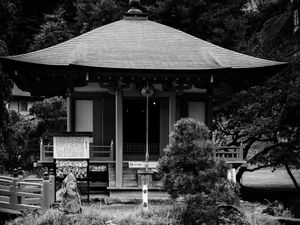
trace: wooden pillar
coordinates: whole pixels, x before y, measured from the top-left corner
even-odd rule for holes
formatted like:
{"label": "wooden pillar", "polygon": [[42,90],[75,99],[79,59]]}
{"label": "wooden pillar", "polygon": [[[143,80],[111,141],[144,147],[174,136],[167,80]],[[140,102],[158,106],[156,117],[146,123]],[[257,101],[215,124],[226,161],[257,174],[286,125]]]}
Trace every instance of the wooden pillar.
{"label": "wooden pillar", "polygon": [[167,146],[169,142],[169,137],[168,139],[169,133],[169,99],[165,98],[161,98],[160,101],[160,157],[164,155],[163,149]]}
{"label": "wooden pillar", "polygon": [[206,104],[206,124],[207,126],[211,131],[212,127],[213,111],[212,100],[212,96],[210,95],[208,95],[208,98]]}
{"label": "wooden pillar", "polygon": [[74,101],[71,96],[71,92],[70,89],[68,89],[67,98],[66,97],[67,103],[67,132],[74,132],[74,123],[75,119],[74,114]]}
{"label": "wooden pillar", "polygon": [[122,90],[116,90],[115,95],[115,102],[116,108],[115,106],[116,114],[116,162],[116,187],[119,188],[123,186],[123,94]]}
{"label": "wooden pillar", "polygon": [[[174,92],[173,94],[172,92],[169,98],[169,133],[173,130],[173,126],[176,120],[176,93]],[[170,137],[169,139],[169,143],[171,141]]]}
{"label": "wooden pillar", "polygon": [[208,83],[207,93],[206,110],[206,123],[207,127],[211,130],[212,128],[213,112],[213,75],[211,75],[209,85]]}

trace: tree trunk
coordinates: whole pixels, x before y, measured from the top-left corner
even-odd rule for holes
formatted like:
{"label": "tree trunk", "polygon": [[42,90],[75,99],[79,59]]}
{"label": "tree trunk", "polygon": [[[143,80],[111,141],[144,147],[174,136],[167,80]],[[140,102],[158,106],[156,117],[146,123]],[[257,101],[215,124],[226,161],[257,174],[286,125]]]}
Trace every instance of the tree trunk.
{"label": "tree trunk", "polygon": [[290,169],[287,163],[284,164],[284,165],[287,171],[295,186],[298,191],[300,191],[300,188],[297,182]]}
{"label": "tree trunk", "polygon": [[243,186],[242,184],[241,181],[243,174],[247,169],[247,167],[240,167],[236,175],[236,180],[240,185],[242,188]]}

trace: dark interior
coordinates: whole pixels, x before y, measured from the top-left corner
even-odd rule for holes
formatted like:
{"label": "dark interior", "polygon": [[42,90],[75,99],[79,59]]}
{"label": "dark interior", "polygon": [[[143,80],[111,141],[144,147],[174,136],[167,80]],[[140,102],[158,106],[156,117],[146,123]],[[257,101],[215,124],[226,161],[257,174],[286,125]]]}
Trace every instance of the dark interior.
{"label": "dark interior", "polygon": [[[141,154],[145,154],[146,132],[146,98],[132,98],[124,100],[123,110],[124,122],[123,127],[124,149],[124,153]],[[160,104],[159,99],[151,98],[149,100],[149,149],[150,153],[156,154],[156,151],[159,150],[160,126]],[[132,147],[128,147],[130,143]]]}

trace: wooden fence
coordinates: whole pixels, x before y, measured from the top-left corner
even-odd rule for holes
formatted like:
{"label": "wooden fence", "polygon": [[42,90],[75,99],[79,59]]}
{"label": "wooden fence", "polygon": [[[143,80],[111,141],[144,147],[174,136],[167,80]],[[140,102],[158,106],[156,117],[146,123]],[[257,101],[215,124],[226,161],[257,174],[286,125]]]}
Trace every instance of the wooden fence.
{"label": "wooden fence", "polygon": [[227,163],[241,162],[244,161],[243,154],[243,146],[237,147],[239,146],[222,146],[218,147],[215,147],[213,150],[213,155],[214,159],[222,159],[226,160]]}
{"label": "wooden fence", "polygon": [[19,175],[14,173],[14,177],[0,176],[0,211],[8,213],[13,213],[17,214],[25,210],[36,209],[43,209],[50,208],[50,205],[54,203],[55,199],[55,179],[54,175],[44,174],[44,179],[38,179],[34,178],[30,179],[24,179],[20,172]]}

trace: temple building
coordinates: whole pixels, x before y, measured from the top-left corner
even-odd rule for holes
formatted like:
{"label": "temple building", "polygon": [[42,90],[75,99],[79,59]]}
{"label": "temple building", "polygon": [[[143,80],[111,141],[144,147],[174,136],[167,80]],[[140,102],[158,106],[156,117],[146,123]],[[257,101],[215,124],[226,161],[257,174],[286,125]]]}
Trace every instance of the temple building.
{"label": "temple building", "polygon": [[[245,82],[245,77],[262,77],[276,73],[286,66],[286,63],[261,59],[246,55],[220,47],[170,27],[148,20],[147,14],[140,11],[135,4],[139,1],[131,1],[131,7],[123,19],[98,28],[62,43],[40,50],[20,55],[0,57],[2,68],[13,80],[21,90],[30,92],[33,96],[65,96],[67,100],[67,132],[53,135],[53,144],[41,145],[40,162],[44,165],[56,168],[57,177],[62,176],[68,172],[72,166],[77,169],[77,177],[91,180],[89,188],[102,187],[109,191],[111,196],[134,193],[140,189],[140,181],[139,170],[144,167],[145,151],[149,153],[149,167],[154,168],[165,147],[169,142],[169,135],[176,120],[182,117],[191,117],[203,122],[211,128],[212,118],[212,98],[229,92],[223,91],[224,87],[236,88]],[[160,180],[153,176],[150,189],[158,197],[160,193]]]}
{"label": "temple building", "polygon": [[33,117],[28,114],[30,113],[29,111],[33,104],[36,102],[42,101],[44,99],[41,97],[37,97],[33,96],[28,92],[21,91],[14,83],[14,86],[12,90],[12,97],[7,105],[7,109],[9,110],[13,110],[15,111],[26,118],[31,118]]}

